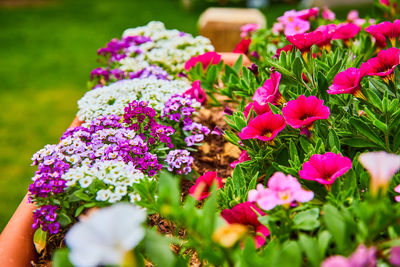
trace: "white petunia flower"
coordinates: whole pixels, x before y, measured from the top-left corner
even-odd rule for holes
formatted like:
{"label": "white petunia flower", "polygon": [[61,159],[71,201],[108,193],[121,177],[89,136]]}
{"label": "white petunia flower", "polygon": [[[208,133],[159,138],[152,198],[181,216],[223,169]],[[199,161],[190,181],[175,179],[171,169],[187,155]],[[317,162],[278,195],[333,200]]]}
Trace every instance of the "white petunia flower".
{"label": "white petunia flower", "polygon": [[65,237],[66,243],[70,250],[69,257],[71,262],[76,266],[120,265],[121,265],[126,254],[137,246],[145,236],[145,231],[142,225],[146,218],[146,213],[141,209],[133,205],[125,203],[120,203],[109,207],[101,209],[91,214],[86,220],[78,222],[68,232]]}

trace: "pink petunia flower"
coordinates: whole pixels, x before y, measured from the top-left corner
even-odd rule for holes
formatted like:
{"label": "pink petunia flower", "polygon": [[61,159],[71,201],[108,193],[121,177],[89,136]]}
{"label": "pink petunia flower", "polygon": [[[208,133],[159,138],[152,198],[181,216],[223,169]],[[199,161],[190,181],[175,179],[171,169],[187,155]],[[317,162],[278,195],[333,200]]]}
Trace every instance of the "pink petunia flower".
{"label": "pink petunia flower", "polygon": [[198,200],[201,200],[208,197],[210,194],[210,190],[214,183],[217,187],[217,189],[222,188],[223,185],[222,180],[220,177],[218,177],[216,172],[207,172],[201,176],[197,179],[195,183],[189,190],[189,194]]}
{"label": "pink petunia flower", "polygon": [[346,173],[352,167],[352,163],[350,159],[346,157],[341,156],[340,154],[336,154],[331,152],[328,152],[324,154],[315,154],[310,157],[309,161],[304,163],[302,168],[299,172],[300,178],[307,180],[312,180],[324,185],[329,185],[333,183],[336,179]]}
{"label": "pink petunia flower", "polygon": [[290,23],[288,23],[286,24],[284,32],[286,36],[304,33],[308,31],[310,28],[310,23],[307,21],[300,19],[296,18]]}
{"label": "pink petunia flower", "polygon": [[322,11],[322,18],[326,20],[332,21],[335,20],[336,16],[335,13],[328,8],[326,7],[324,7]]}
{"label": "pink petunia flower", "polygon": [[386,50],[381,50],[376,57],[370,59],[366,62],[361,65],[361,69],[366,72],[367,75],[372,76],[379,76],[383,78],[387,82],[389,80],[393,80],[394,76],[394,70],[398,65],[400,61],[399,56],[400,58],[400,49],[392,47]]}
{"label": "pink petunia flower", "polygon": [[376,40],[378,46],[382,47],[386,47],[386,38],[390,38],[389,39],[391,43],[393,47],[394,46],[400,35],[400,20],[396,20],[392,23],[388,21],[383,22],[376,25],[372,25],[366,28],[365,27],[365,31],[371,34]]}
{"label": "pink petunia flower", "polygon": [[269,234],[269,231],[267,227],[261,224],[258,220],[258,215],[264,216],[266,214],[260,210],[255,204],[248,202],[238,204],[231,209],[225,209],[221,212],[221,216],[230,224],[241,224],[250,227],[255,233],[255,239],[256,247],[259,248],[266,242],[266,239]]}
{"label": "pink petunia flower", "polygon": [[347,21],[351,22],[356,20],[359,19],[359,14],[357,10],[350,10],[347,16]]}
{"label": "pink petunia flower", "polygon": [[317,7],[311,7],[313,8],[297,11],[297,17],[304,20],[314,19],[318,16],[319,10],[319,8]]}
{"label": "pink petunia flower", "polygon": [[279,91],[279,85],[281,77],[281,74],[278,72],[272,72],[271,74],[271,78],[266,80],[263,85],[263,86],[259,88],[256,90],[252,99],[254,102],[254,109],[257,110],[266,110],[265,106],[269,103],[274,104],[272,105],[277,105],[285,103],[286,101]]}
{"label": "pink petunia flower", "polygon": [[379,0],[379,3],[383,5],[388,6],[390,5],[390,1],[388,0]]}
{"label": "pink petunia flower", "polygon": [[207,96],[203,89],[202,89],[200,84],[200,80],[197,80],[192,83],[192,87],[183,93],[184,97],[185,95],[189,96],[197,101],[203,105],[205,105],[207,101]]}
{"label": "pink petunia flower", "polygon": [[249,37],[250,34],[255,31],[259,29],[260,29],[260,25],[256,23],[248,23],[250,24],[246,24],[240,27],[241,32],[240,37],[243,38]]}
{"label": "pink petunia flower", "polygon": [[278,114],[273,114],[272,112],[268,112],[263,114],[256,117],[249,122],[248,126],[244,127],[239,134],[239,136],[242,140],[251,139],[258,139],[264,141],[271,141],[275,138],[277,134],[285,128],[286,124],[285,120],[282,116]]}
{"label": "pink petunia flower", "polygon": [[284,24],[279,22],[277,22],[273,24],[272,31],[273,34],[278,35],[282,32],[284,31]]}
{"label": "pink petunia flower", "polygon": [[314,96],[307,97],[301,94],[296,100],[292,100],[287,103],[285,107],[283,107],[282,112],[288,124],[294,128],[303,128],[311,129],[314,121],[322,119],[327,119],[330,114],[329,108],[323,105],[323,101]]}
{"label": "pink petunia flower", "polygon": [[291,10],[284,12],[283,16],[277,18],[278,21],[283,24],[286,25],[293,22],[296,19],[298,19],[298,14],[296,10]]}
{"label": "pink petunia flower", "polygon": [[333,80],[333,84],[329,87],[328,94],[351,94],[359,98],[365,99],[365,97],[361,91],[361,87],[360,83],[365,74],[365,72],[360,69],[354,68],[349,68],[337,74]]}
{"label": "pink petunia flower", "polygon": [[[394,191],[398,193],[400,193],[400,184],[394,188]],[[400,202],[400,195],[396,196],[395,195],[395,200],[396,202]]]}
{"label": "pink petunia flower", "polygon": [[186,71],[188,71],[198,63],[200,62],[202,64],[203,68],[204,69],[205,69],[211,64],[218,64],[221,60],[221,55],[215,52],[207,52],[198,56],[193,57],[186,62],[184,67]]}
{"label": "pink petunia flower", "polygon": [[231,168],[235,168],[236,165],[243,162],[251,160],[251,159],[247,153],[247,151],[245,150],[243,150],[240,155],[238,159],[238,160],[232,162],[230,165]]}
{"label": "pink petunia flower", "polygon": [[287,35],[287,40],[302,52],[302,53],[309,52],[310,49],[312,45],[317,44],[323,37],[323,33],[320,31],[314,31],[312,32],[299,34],[288,36]]}
{"label": "pink petunia flower", "polygon": [[340,39],[341,40],[347,40],[353,38],[360,32],[361,28],[355,24],[351,23],[341,23],[336,28],[332,38],[334,40]]}
{"label": "pink petunia flower", "polygon": [[303,190],[298,180],[290,175],[286,175],[280,172],[276,172],[275,174],[271,176],[268,182],[267,189],[262,184],[258,184],[256,189],[250,190],[248,194],[248,201],[252,202],[256,202],[263,210],[270,210],[279,205],[282,205],[288,207],[295,202],[307,202],[314,198],[314,193],[311,191]]}
{"label": "pink petunia flower", "polygon": [[377,262],[376,257],[376,248],[374,247],[367,248],[365,245],[361,244],[357,248],[355,252],[348,258],[339,255],[335,255],[330,257],[326,259],[322,262],[321,267],[371,267],[376,266]]}
{"label": "pink petunia flower", "polygon": [[388,184],[393,176],[395,175],[400,168],[400,156],[393,154],[388,153],[384,151],[378,152],[372,152],[364,153],[359,156],[359,161],[369,173],[371,177],[371,182],[370,187],[372,195],[376,195],[381,188],[384,193],[386,191]]}
{"label": "pink petunia flower", "polygon": [[235,48],[232,52],[234,53],[247,54],[248,52],[251,41],[251,39],[249,38],[245,39],[243,39],[237,44]]}

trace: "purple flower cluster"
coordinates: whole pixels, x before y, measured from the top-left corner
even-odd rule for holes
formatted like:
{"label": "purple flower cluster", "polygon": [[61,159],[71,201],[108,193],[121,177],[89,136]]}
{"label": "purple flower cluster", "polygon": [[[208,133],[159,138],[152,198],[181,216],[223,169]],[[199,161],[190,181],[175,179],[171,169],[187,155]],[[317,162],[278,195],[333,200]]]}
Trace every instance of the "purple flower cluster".
{"label": "purple flower cluster", "polygon": [[57,206],[51,205],[44,205],[34,211],[33,216],[34,222],[32,226],[33,229],[37,229],[41,226],[43,231],[49,231],[50,234],[54,234],[58,233],[60,226],[59,222],[56,222],[57,215],[56,210],[57,210]]}
{"label": "purple flower cluster", "polygon": [[149,144],[152,145],[161,142],[166,144],[169,149],[173,148],[173,145],[169,136],[173,134],[175,131],[172,127],[163,125],[157,123],[155,119],[156,114],[155,110],[150,107],[148,107],[148,103],[141,101],[140,102],[135,100],[126,107],[124,111],[124,122],[131,126],[128,128],[138,133],[141,138]]}
{"label": "purple flower cluster", "polygon": [[113,81],[113,82],[124,79],[128,76],[127,75],[123,70],[119,69],[109,69],[108,67],[104,68],[99,67],[91,71],[90,76],[90,81],[95,81],[94,87],[91,89],[94,89],[106,85],[108,82]]}
{"label": "purple flower cluster", "polygon": [[105,57],[109,57],[109,62],[118,61],[128,56],[132,56],[136,54],[141,54],[142,52],[140,48],[138,47],[139,45],[153,40],[145,36],[128,36],[124,37],[120,40],[116,38],[112,39],[105,48],[101,48],[97,51],[98,55],[101,55]]}
{"label": "purple flower cluster", "polygon": [[190,157],[190,152],[186,150],[177,149],[175,150],[171,150],[168,154],[165,161],[166,161],[168,165],[167,169],[172,172],[173,171],[174,171],[178,174],[187,174],[192,170],[191,166],[194,160],[194,159],[191,155]]}
{"label": "purple flower cluster", "polygon": [[194,100],[189,96],[174,95],[166,102],[165,107],[162,112],[162,118],[168,118],[168,120],[178,122],[183,125],[182,130],[190,132],[190,135],[185,138],[185,141],[188,146],[191,146],[204,140],[204,135],[208,135],[210,133],[210,129],[202,124],[194,122],[191,118],[195,110],[194,106],[193,108]]}
{"label": "purple flower cluster", "polygon": [[151,65],[151,66],[145,68],[141,70],[134,72],[130,72],[129,74],[129,78],[131,79],[135,79],[140,78],[138,79],[149,78],[155,78],[161,80],[167,80],[168,78],[168,73],[160,67],[159,67],[155,65]]}

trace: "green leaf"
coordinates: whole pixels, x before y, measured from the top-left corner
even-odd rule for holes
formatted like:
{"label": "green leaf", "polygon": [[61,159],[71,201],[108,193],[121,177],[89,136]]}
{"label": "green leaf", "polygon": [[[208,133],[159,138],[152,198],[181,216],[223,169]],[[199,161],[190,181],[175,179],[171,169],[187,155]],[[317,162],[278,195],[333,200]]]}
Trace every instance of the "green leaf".
{"label": "green leaf", "polygon": [[300,58],[301,57],[296,57],[293,63],[293,72],[298,79],[301,80],[301,76],[303,68],[303,64]]}
{"label": "green leaf", "polygon": [[339,152],[340,150],[340,142],[338,137],[335,131],[336,130],[330,129],[329,132],[329,138],[328,136],[329,143],[331,150],[334,148],[336,148]]}
{"label": "green leaf", "polygon": [[326,251],[330,242],[332,236],[331,235],[328,231],[324,230],[326,231],[319,232],[318,239],[318,245],[320,253],[321,258],[324,258],[325,256]]}
{"label": "green leaf", "polygon": [[33,240],[37,253],[39,254],[44,250],[46,246],[47,232],[43,231],[41,227],[35,231]]}
{"label": "green leaf", "polygon": [[246,187],[246,179],[245,179],[243,171],[241,167],[237,165],[234,170],[232,177],[234,187],[234,191],[235,191],[237,196],[239,196],[240,192],[241,189]]}
{"label": "green leaf", "polygon": [[360,134],[364,136],[370,140],[374,143],[378,145],[382,148],[385,149],[385,145],[384,143],[379,136],[375,134],[375,133],[371,128],[371,127],[361,120],[356,118],[350,118],[349,122]]}
{"label": "green leaf", "polygon": [[293,218],[294,228],[307,231],[311,231],[319,227],[320,223],[318,219],[319,217],[319,210],[318,208],[314,208],[296,214]]}
{"label": "green leaf", "polygon": [[347,244],[346,243],[346,225],[343,217],[339,210],[335,207],[329,204],[327,204],[324,208],[324,220],[328,230],[329,230],[330,234],[335,238],[335,242],[337,245],[340,251],[343,251]]}
{"label": "green leaf", "polygon": [[170,267],[174,266],[175,260],[176,260],[170,248],[170,244],[169,240],[165,237],[159,234],[154,232],[155,231],[148,230],[146,236],[144,240],[144,244],[146,253],[151,261],[153,263],[157,266],[161,266]]}
{"label": "green leaf", "polygon": [[309,236],[302,234],[301,234],[299,238],[299,242],[304,253],[306,254],[307,262],[311,262],[312,266],[319,267],[322,260],[322,259],[319,248],[319,245],[317,241],[313,238]]}
{"label": "green leaf", "polygon": [[54,252],[52,259],[52,266],[55,267],[73,267],[73,266],[68,257],[69,251],[67,248],[62,248],[64,249],[59,249]]}
{"label": "green leaf", "polygon": [[[298,153],[296,146],[293,141],[294,140],[290,140],[289,147],[289,149],[290,159],[294,162],[297,168],[298,165],[299,166],[301,164]],[[295,166],[293,166],[291,167],[295,167]]]}
{"label": "green leaf", "polygon": [[64,227],[72,223],[72,219],[66,214],[64,212],[60,212],[62,213],[59,213],[57,217],[57,221],[59,222],[62,227]]}
{"label": "green leaf", "polygon": [[288,241],[283,245],[281,250],[277,253],[275,253],[275,255],[273,263],[271,266],[287,267],[294,267],[301,266],[302,261],[301,252],[299,245],[294,241]]}
{"label": "green leaf", "polygon": [[233,68],[237,74],[238,73],[239,73],[243,64],[243,57],[241,54],[235,63],[233,67]]}
{"label": "green leaf", "polygon": [[382,102],[381,100],[376,93],[372,90],[366,90],[367,98],[370,103],[377,108],[377,109],[382,110]]}
{"label": "green leaf", "polygon": [[80,199],[86,201],[90,201],[92,200],[90,196],[84,193],[83,190],[79,190],[75,192],[74,191],[74,195]]}

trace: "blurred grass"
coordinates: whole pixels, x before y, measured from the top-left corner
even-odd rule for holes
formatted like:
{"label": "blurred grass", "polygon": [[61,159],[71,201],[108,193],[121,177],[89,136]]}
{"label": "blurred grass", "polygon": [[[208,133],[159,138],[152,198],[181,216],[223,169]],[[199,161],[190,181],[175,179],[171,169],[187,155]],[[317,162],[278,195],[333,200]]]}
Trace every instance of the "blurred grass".
{"label": "blurred grass", "polygon": [[[2,110],[0,114],[0,230],[4,227],[26,192],[35,168],[31,167],[30,157],[45,145],[57,143],[60,136],[69,125],[76,113],[76,101],[86,92],[86,84],[90,71],[96,67],[96,50],[115,37],[120,37],[124,29],[144,25],[153,20],[163,21],[168,29],[175,28],[195,35],[197,19],[202,10],[198,8],[190,11],[185,11],[180,5],[178,0],[95,0],[54,0],[38,6],[12,8],[0,7],[0,106]],[[295,7],[282,4],[263,10],[267,16],[269,25],[286,10]]]}

